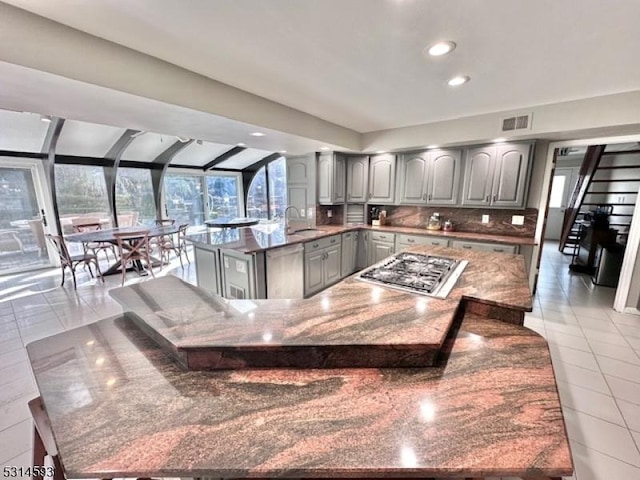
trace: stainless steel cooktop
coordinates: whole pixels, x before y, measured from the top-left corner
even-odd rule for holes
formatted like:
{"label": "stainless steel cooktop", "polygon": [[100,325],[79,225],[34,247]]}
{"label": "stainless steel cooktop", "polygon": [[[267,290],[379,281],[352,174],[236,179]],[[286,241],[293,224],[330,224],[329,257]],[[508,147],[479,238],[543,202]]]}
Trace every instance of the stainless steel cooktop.
{"label": "stainless steel cooktop", "polygon": [[356,277],[359,280],[387,287],[414,293],[441,298],[445,298],[454,286],[468,262],[445,257],[413,253],[401,252],[360,272]]}

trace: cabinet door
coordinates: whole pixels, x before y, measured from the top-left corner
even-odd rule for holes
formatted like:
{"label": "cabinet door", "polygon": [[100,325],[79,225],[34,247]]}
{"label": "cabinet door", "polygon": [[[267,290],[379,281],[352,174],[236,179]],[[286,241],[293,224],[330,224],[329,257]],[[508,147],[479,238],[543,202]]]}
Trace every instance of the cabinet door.
{"label": "cabinet door", "polygon": [[231,299],[244,299],[253,298],[253,294],[251,286],[251,273],[252,265],[250,260],[237,258],[226,253],[221,253],[223,277],[224,281],[223,289],[225,297]]}
{"label": "cabinet door", "polygon": [[369,202],[387,204],[394,202],[395,188],[395,176],[396,160],[394,155],[390,154],[383,154],[372,156],[370,160],[369,175]]}
{"label": "cabinet door", "polygon": [[461,165],[461,153],[458,151],[435,151],[430,153],[430,158],[428,174],[427,200],[428,204],[435,205],[456,205],[458,201]]}
{"label": "cabinet door", "polygon": [[468,150],[466,158],[462,204],[467,205],[490,205],[491,201],[495,156],[496,151],[494,147],[484,147]]}
{"label": "cabinet door", "polygon": [[400,160],[401,164],[399,170],[400,179],[399,183],[400,193],[400,204],[415,204],[419,203],[424,204],[427,199],[427,187],[426,182],[428,167],[428,160],[426,152],[413,154],[403,155]]}
{"label": "cabinet door", "polygon": [[370,258],[369,254],[370,246],[370,232],[364,231],[359,233],[357,241],[356,269],[360,270],[363,269],[370,265]]}
{"label": "cabinet door", "polygon": [[219,270],[218,251],[212,251],[199,248],[195,248],[194,251],[196,270],[197,286],[208,290],[220,295],[220,286],[219,282],[220,274]]}
{"label": "cabinet door", "polygon": [[355,240],[354,236],[356,232],[348,232],[342,234],[341,271],[341,277],[345,277],[349,275],[353,272],[353,256],[354,252],[353,247]]}
{"label": "cabinet door", "polygon": [[328,153],[326,154],[321,154],[318,159],[318,202],[321,204],[332,204],[333,170],[333,153]]}
{"label": "cabinet door", "polygon": [[497,149],[493,182],[492,199],[492,205],[499,206],[520,207],[524,207],[529,156],[530,145],[526,144],[516,144],[512,145],[501,145]]}
{"label": "cabinet door", "polygon": [[341,278],[341,245],[336,245],[326,248],[324,252],[325,256],[324,261],[324,287],[328,286],[340,280]]}
{"label": "cabinet door", "polygon": [[333,162],[333,174],[332,203],[344,203],[346,192],[346,160],[344,155],[335,154]]}
{"label": "cabinet door", "polygon": [[305,255],[305,264],[304,268],[305,272],[305,296],[308,296],[321,290],[324,286],[324,258],[325,254],[324,250],[320,250]]}
{"label": "cabinet door", "polygon": [[374,264],[379,262],[384,259],[394,254],[394,244],[384,242],[372,241],[371,244],[371,259],[370,264]]}
{"label": "cabinet door", "polygon": [[353,234],[353,240],[351,246],[352,254],[351,252],[351,257],[350,272],[352,273],[356,271],[357,265],[356,260],[357,262],[357,256],[359,240],[360,233],[356,230]]}
{"label": "cabinet door", "polygon": [[369,172],[369,161],[367,156],[361,156],[357,157],[351,157],[347,159],[347,186],[346,201],[350,203],[363,203],[367,201],[368,174]]}

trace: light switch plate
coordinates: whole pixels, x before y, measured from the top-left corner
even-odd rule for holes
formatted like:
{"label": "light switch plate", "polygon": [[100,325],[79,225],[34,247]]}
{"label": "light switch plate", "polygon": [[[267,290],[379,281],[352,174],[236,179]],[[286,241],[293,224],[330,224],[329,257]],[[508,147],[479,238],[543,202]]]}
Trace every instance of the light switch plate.
{"label": "light switch plate", "polygon": [[513,215],[512,218],[512,224],[515,225],[524,225],[524,223],[525,217],[521,215]]}
{"label": "light switch plate", "polygon": [[328,210],[327,213],[327,217],[330,218],[333,216],[332,211],[333,210]]}
{"label": "light switch plate", "polygon": [[488,215],[482,215],[482,223],[485,224],[489,223],[490,216]]}

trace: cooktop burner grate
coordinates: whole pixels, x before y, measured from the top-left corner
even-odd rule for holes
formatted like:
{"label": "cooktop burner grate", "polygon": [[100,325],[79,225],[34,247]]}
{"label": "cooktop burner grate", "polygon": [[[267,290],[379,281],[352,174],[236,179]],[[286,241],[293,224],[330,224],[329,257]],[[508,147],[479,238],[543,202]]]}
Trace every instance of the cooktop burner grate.
{"label": "cooktop burner grate", "polygon": [[[457,270],[458,277],[468,262],[461,262],[451,258],[403,252],[392,257],[361,272],[356,278],[362,280],[411,292],[443,297],[437,294],[450,276]],[[446,291],[442,293],[446,296],[450,292]]]}

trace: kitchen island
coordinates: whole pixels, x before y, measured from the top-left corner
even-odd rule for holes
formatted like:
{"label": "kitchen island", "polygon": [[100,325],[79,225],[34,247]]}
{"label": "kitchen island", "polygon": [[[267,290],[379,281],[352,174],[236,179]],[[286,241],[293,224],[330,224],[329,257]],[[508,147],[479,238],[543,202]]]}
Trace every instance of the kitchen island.
{"label": "kitchen island", "polygon": [[[398,342],[410,342],[410,336],[392,328],[394,316],[412,308],[417,332],[421,318],[427,330],[434,326],[429,319],[440,318],[443,339],[435,366],[420,368],[237,369],[211,372],[187,370],[156,338],[143,331],[131,315],[105,320],[29,344],[28,352],[68,478],[178,476],[332,478],[395,478],[515,476],[526,478],[558,477],[572,473],[571,457],[547,345],[543,339],[527,328],[471,312],[465,307],[473,302],[486,306],[530,310],[531,300],[518,255],[496,264],[493,255],[444,249],[449,254],[465,255],[471,262],[447,300],[435,299],[389,290],[348,279],[312,299],[290,302],[291,323],[280,330],[283,336],[342,335],[359,321],[358,312],[371,311],[362,321],[373,330],[367,340],[388,334]],[[140,291],[121,289],[113,293],[140,318],[164,319],[166,331],[182,327],[187,339],[202,338],[202,320],[194,298],[174,288],[170,298],[162,288],[154,294],[157,279],[141,284],[150,287]],[[244,314],[258,320],[272,301],[263,301]],[[215,337],[217,316],[209,315],[210,333]],[[201,296],[202,306],[211,307],[210,295]],[[296,323],[295,311],[303,318]]]}

